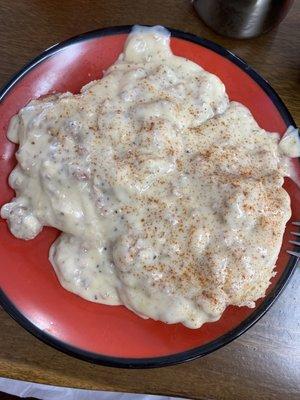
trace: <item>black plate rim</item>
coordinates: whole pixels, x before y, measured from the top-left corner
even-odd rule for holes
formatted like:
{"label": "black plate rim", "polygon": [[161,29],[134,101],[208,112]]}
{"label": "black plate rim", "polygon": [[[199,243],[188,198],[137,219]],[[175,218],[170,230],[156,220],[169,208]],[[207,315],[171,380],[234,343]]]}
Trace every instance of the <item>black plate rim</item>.
{"label": "black plate rim", "polygon": [[[150,368],[168,366],[193,360],[206,355],[226,345],[244,333],[264,315],[278,297],[290,279],[295,269],[297,262],[297,257],[291,255],[285,269],[276,285],[255,311],[235,328],[218,338],[204,345],[186,351],[165,356],[145,358],[128,358],[108,356],[87,351],[64,342],[40,329],[21,313],[1,288],[0,293],[0,303],[4,310],[24,328],[36,337],[45,343],[67,354],[89,362],[111,367],[128,368]],[[250,76],[266,93],[278,110],[287,126],[296,126],[294,120],[283,102],[273,88],[261,76],[239,57],[221,46],[211,41],[177,29],[167,28],[172,36],[192,42],[209,49],[228,59]],[[126,25],[99,29],[78,35],[55,45],[47,49],[27,64],[17,73],[11,79],[0,91],[0,101],[3,101],[5,97],[20,80],[36,66],[66,47],[76,43],[104,36],[129,33],[133,25]]]}

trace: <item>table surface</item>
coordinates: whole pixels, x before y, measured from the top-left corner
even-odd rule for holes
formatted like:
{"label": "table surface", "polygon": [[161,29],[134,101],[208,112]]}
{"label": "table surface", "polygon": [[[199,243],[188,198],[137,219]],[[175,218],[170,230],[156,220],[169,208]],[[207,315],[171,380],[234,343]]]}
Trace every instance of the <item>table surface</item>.
{"label": "table surface", "polygon": [[[239,399],[265,400],[282,399],[288,400],[300,398],[300,304],[299,300],[300,272],[298,268],[281,297],[266,315],[246,333],[232,343],[210,355],[198,360],[177,366],[148,370],[121,370],[94,365],[67,356],[40,342],[15,323],[4,311],[0,309],[0,376],[49,384],[93,389],[175,395],[183,397],[214,400]],[[224,46],[242,58],[268,80],[281,97],[299,125],[300,121],[299,93],[300,15],[300,2],[296,1],[287,17],[278,28],[258,38],[245,41],[225,38],[214,33],[199,20],[189,0],[85,0],[34,0],[28,1],[18,0],[10,1],[0,0],[0,86],[4,83],[29,60],[51,45],[82,32],[108,26],[132,24],[159,24],[187,31],[212,40]]]}

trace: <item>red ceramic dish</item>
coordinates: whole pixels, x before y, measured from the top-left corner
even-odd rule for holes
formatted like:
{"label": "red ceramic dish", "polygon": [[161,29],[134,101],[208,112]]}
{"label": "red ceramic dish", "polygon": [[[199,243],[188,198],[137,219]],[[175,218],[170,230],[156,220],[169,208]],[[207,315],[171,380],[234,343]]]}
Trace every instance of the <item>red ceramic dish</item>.
{"label": "red ceramic dish", "polygon": [[[35,239],[28,242],[16,239],[9,233],[5,220],[0,220],[0,260],[1,304],[23,327],[47,343],[65,352],[86,360],[112,366],[127,367],[150,367],[174,364],[202,356],[228,343],[246,330],[261,317],[274,301],[291,275],[296,262],[296,257],[288,257],[286,252],[291,226],[287,227],[274,278],[265,298],[258,301],[255,309],[229,307],[218,322],[206,324],[197,330],[191,330],[181,325],[169,325],[151,320],[143,320],[122,306],[105,306],[86,301],[62,288],[58,281],[48,258],[49,247],[59,233],[55,229],[47,228]],[[10,118],[31,99],[55,92],[69,91],[76,93],[87,82],[101,77],[103,71],[114,62],[121,51],[131,26],[99,30],[81,35],[48,49],[17,74],[0,93],[0,204],[7,202],[14,194],[7,184],[7,178],[16,162],[14,156],[15,146],[6,139],[6,131]],[[171,45],[174,53],[192,60],[221,78],[231,99],[239,101],[249,108],[260,125],[267,130],[283,133],[289,125],[295,125],[288,111],[274,90],[255,72],[233,54],[212,42],[172,29]],[[294,220],[300,220],[300,194],[292,182],[286,179],[285,186],[291,196]]]}

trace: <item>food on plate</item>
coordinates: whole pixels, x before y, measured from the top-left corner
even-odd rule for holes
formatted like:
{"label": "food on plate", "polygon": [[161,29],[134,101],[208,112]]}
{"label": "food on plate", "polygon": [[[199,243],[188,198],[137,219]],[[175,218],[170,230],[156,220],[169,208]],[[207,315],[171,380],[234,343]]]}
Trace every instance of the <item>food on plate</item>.
{"label": "food on plate", "polygon": [[64,93],[33,100],[11,119],[7,138],[20,145],[16,155],[18,163],[8,179],[17,196],[1,208],[1,216],[6,219],[13,236],[26,240],[35,238],[44,226],[51,226],[63,231],[50,248],[50,259],[61,285],[66,289],[90,301],[112,305],[122,304],[142,317],[173,323],[181,323],[190,328],[199,328],[205,322],[218,320],[228,305],[254,307],[256,300],[264,296],[273,275],[286,223],[291,214],[289,196],[282,187],[284,176],[289,175],[289,161],[284,152],[297,156],[296,137],[286,136],[285,144],[279,145],[279,135],[260,128],[247,108],[239,103],[229,101],[224,85],[219,78],[189,60],[174,55],[171,50],[169,32],[161,27],[136,27],[128,37],[124,51],[101,79],[85,85],[79,94]]}

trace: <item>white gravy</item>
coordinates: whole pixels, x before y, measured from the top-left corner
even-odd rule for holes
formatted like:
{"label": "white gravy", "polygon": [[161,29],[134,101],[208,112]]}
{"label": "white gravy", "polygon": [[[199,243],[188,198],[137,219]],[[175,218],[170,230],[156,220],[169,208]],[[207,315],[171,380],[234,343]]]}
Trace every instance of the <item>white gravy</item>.
{"label": "white gravy", "polygon": [[169,32],[162,27],[146,28],[138,27],[129,35],[123,52],[100,80],[89,83],[76,95],[66,93],[32,101],[12,119],[8,133],[8,138],[20,145],[16,155],[18,164],[9,177],[9,183],[16,193],[15,199],[2,207],[1,216],[7,219],[12,234],[21,239],[32,239],[46,226],[53,226],[63,232],[50,249],[50,260],[63,287],[90,301],[113,305],[122,304],[141,316],[170,323],[181,323],[190,328],[198,328],[205,322],[218,320],[228,305],[254,307],[256,299],[263,297],[273,275],[286,223],[291,214],[289,196],[282,187],[284,177],[287,173],[287,162],[278,145],[278,135],[269,133],[259,127],[247,108],[236,102],[229,102],[223,83],[218,78],[187,59],[173,56],[169,44]]}

